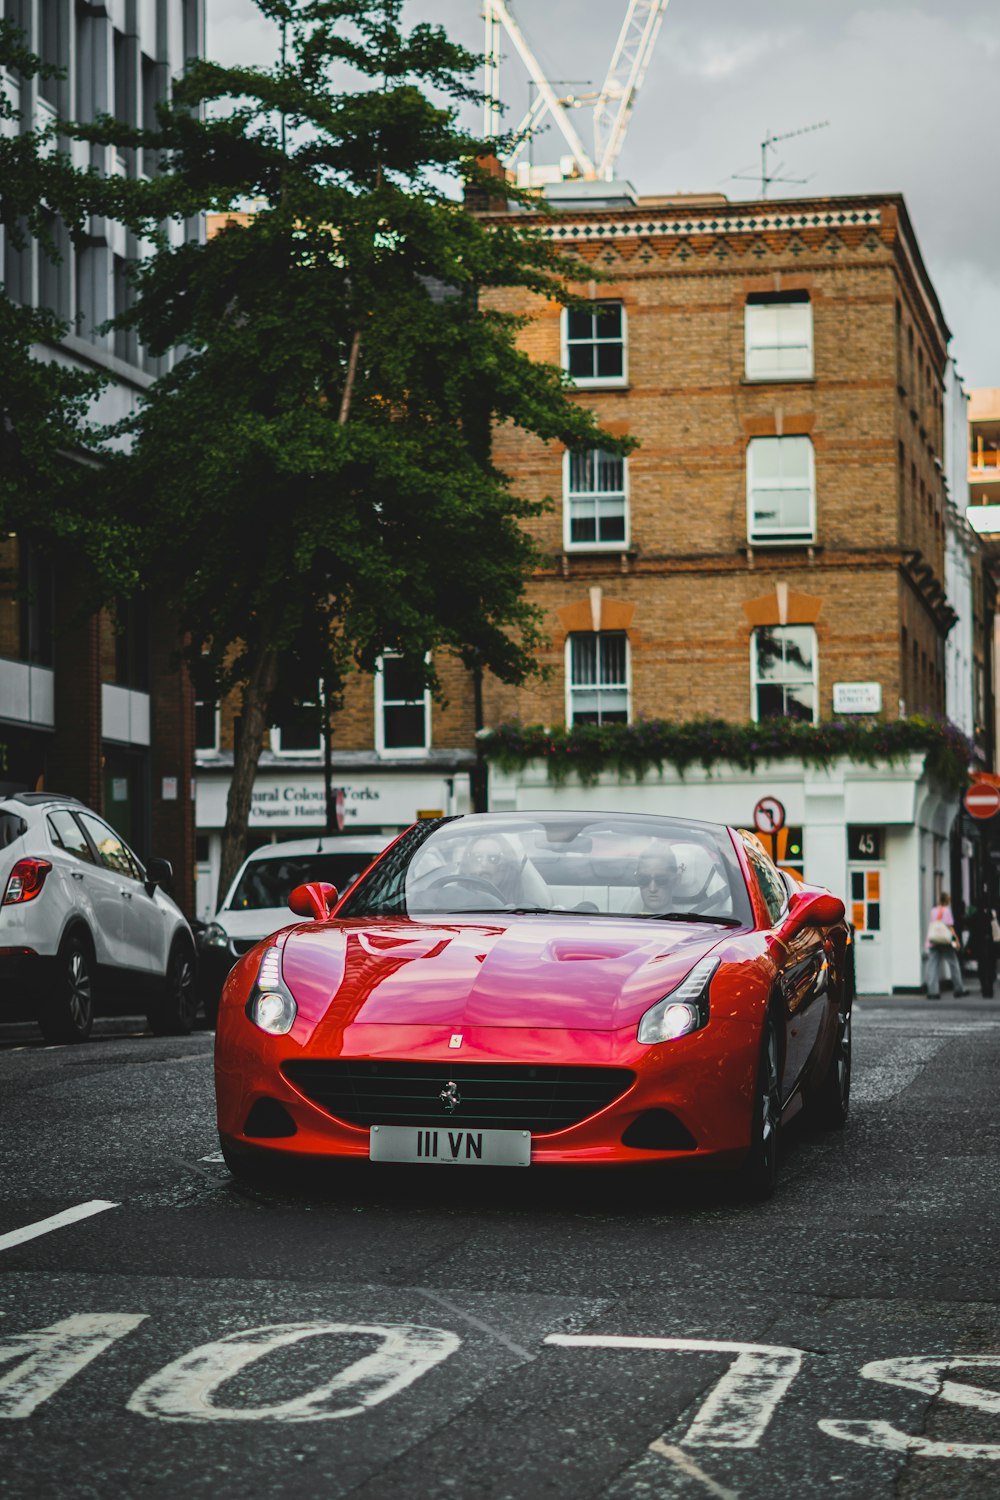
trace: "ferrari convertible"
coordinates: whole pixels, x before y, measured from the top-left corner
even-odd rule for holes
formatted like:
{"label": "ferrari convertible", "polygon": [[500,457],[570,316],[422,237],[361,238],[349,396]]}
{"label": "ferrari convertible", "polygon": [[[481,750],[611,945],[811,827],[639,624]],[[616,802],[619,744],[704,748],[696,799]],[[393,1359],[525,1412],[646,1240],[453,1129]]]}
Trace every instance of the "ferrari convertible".
{"label": "ferrari convertible", "polygon": [[259,943],[238,961],[225,984],[218,1017],[215,1056],[218,1120],[223,1155],[233,1174],[246,1177],[305,1158],[473,1168],[695,1162],[732,1171],[746,1197],[765,1198],[775,1190],[782,1125],[805,1106],[832,1128],[844,1125],[848,1112],[851,1066],[850,936],[840,898],[779,872],[753,834],[725,826],[656,816],[559,812],[478,814],[420,822],[401,835],[343,895],[319,881],[294,889],[288,903],[300,920]]}

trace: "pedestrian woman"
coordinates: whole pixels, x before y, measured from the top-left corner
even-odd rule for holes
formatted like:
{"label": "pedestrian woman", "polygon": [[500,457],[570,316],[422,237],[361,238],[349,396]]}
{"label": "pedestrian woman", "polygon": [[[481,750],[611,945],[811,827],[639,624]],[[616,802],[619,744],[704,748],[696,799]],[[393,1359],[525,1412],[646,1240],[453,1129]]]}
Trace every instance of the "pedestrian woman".
{"label": "pedestrian woman", "polygon": [[940,999],[941,968],[943,963],[950,976],[954,995],[958,997],[965,994],[965,990],[958,955],[959,942],[955,930],[949,892],[942,890],[938,904],[931,908],[925,944],[927,955],[927,996],[931,999]]}

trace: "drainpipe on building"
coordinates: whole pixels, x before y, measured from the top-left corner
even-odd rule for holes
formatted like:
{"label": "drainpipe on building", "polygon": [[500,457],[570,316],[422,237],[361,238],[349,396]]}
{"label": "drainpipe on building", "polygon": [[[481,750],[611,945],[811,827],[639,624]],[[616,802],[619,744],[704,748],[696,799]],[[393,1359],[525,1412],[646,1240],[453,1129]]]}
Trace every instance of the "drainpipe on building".
{"label": "drainpipe on building", "polygon": [[470,776],[473,812],[488,812],[489,795],[488,782],[488,766],[480,732],[484,727],[483,698],[483,671],[480,664],[473,669],[474,716],[476,761]]}

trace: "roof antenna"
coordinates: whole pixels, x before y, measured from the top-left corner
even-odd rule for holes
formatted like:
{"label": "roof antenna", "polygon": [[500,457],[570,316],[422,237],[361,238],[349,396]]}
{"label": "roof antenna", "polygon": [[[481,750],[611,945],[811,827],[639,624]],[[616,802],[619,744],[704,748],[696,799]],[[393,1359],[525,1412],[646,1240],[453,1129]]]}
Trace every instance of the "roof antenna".
{"label": "roof antenna", "polygon": [[768,163],[768,153],[779,142],[829,127],[830,121],[822,121],[805,127],[775,135],[768,131],[761,143],[761,162],[759,174],[755,171],[752,175],[748,175],[749,168],[733,175],[727,180],[744,181],[757,181],[759,176],[761,199],[767,199],[769,187],[775,183],[804,184],[810,178],[796,178],[778,175],[783,169],[785,163],[779,162],[769,172]]}

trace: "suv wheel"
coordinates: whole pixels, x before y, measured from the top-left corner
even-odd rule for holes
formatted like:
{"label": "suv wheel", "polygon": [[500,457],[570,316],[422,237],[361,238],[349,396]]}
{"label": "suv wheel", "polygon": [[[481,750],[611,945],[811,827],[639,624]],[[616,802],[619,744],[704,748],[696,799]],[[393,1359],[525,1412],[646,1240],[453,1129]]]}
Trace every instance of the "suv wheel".
{"label": "suv wheel", "polygon": [[64,940],[57,956],[55,974],[43,1000],[39,1023],[43,1036],[49,1043],[74,1043],[86,1040],[92,1028],[94,1012],[95,966],[89,944],[81,933],[73,933]]}
{"label": "suv wheel", "polygon": [[198,996],[194,952],[190,944],[182,938],[176,938],[170,950],[165,980],[160,994],[147,1011],[147,1023],[155,1035],[186,1035],[192,1031],[198,1011]]}

